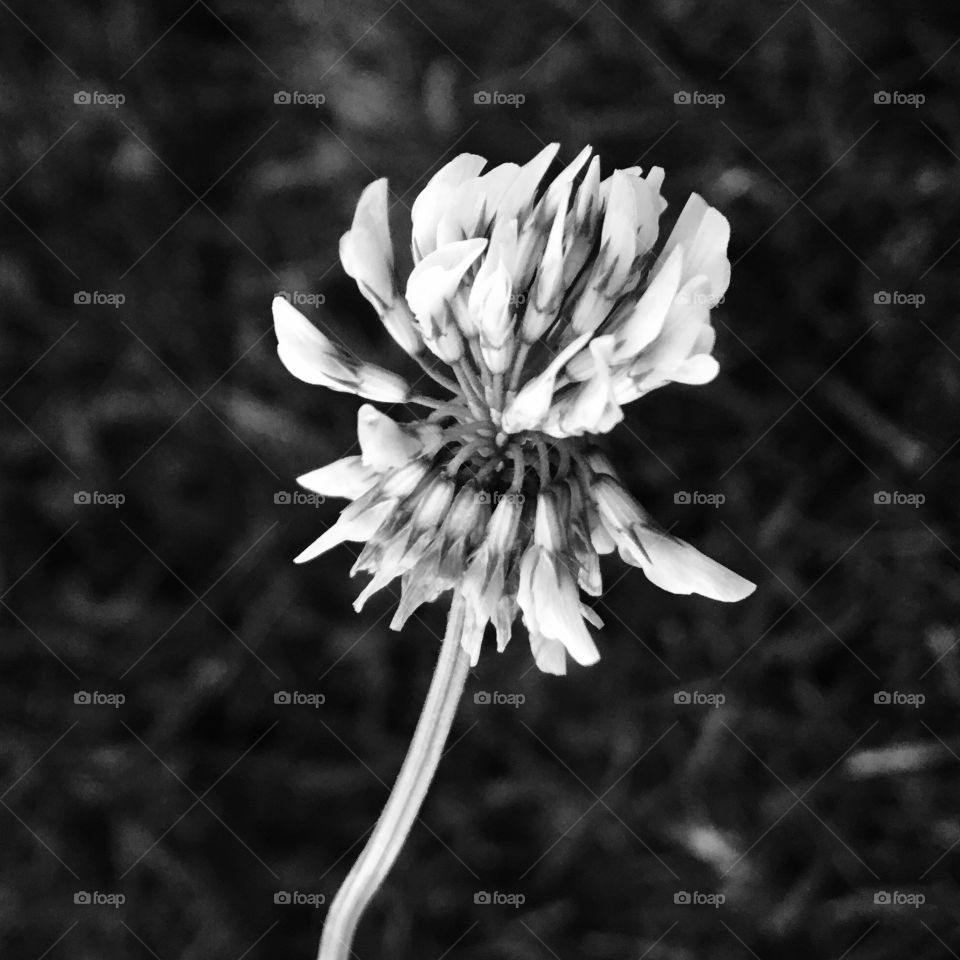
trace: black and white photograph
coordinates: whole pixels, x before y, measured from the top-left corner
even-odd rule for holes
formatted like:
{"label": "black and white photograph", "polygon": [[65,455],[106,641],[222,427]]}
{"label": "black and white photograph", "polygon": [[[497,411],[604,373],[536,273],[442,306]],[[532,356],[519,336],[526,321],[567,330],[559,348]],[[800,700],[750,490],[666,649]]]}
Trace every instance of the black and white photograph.
{"label": "black and white photograph", "polygon": [[757,3],[453,0],[0,1],[0,958],[36,960],[960,960],[960,19],[948,4],[800,0]]}

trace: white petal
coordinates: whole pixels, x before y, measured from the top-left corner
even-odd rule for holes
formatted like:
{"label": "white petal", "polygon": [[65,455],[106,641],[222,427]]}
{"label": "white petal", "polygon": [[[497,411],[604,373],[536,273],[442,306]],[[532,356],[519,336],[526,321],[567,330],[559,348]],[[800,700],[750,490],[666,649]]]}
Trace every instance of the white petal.
{"label": "white petal", "polygon": [[347,384],[353,378],[350,369],[343,364],[346,358],[337,346],[311,324],[307,318],[284,298],[277,296],[271,304],[278,343],[278,354],[285,367],[296,377],[308,383],[325,386],[345,392],[352,392]]}
{"label": "white petal", "polygon": [[724,294],[729,284],[730,276],[730,264],[726,254],[730,233],[729,221],[716,209],[709,207],[705,212],[690,246],[685,245],[685,277],[691,277],[702,273],[709,278],[710,295],[715,301]]}
{"label": "white petal", "polygon": [[529,635],[531,649],[536,665],[542,672],[553,675],[562,676],[566,675],[566,650],[563,644],[558,641],[549,639],[531,631]]}
{"label": "white petal", "polygon": [[387,199],[387,179],[379,179],[365,188],[359,199],[351,228],[340,240],[340,257],[346,273],[356,280],[362,292],[370,299],[370,292],[384,304],[390,304],[395,294],[393,272],[394,260],[392,242],[390,238]]}
{"label": "white petal", "polygon": [[358,411],[357,433],[362,452],[362,462],[368,467],[379,473],[405,464],[421,452],[421,444],[416,438],[404,432],[396,422],[369,404],[364,404]]}
{"label": "white petal", "polygon": [[741,600],[753,593],[755,589],[754,584],[701,553],[688,543],[645,528],[638,534],[651,561],[642,565],[644,572],[649,580],[660,588],[676,594],[697,594],[723,602],[733,602]]}
{"label": "white petal", "polygon": [[324,496],[337,497],[355,500],[372,487],[376,480],[376,474],[370,467],[364,464],[359,456],[349,456],[309,472],[297,478],[297,482],[306,489]]}
{"label": "white petal", "polygon": [[633,357],[650,344],[660,333],[670,306],[678,290],[683,262],[683,250],[678,246],[655,274],[634,308],[616,332],[617,343],[616,360]]}
{"label": "white petal", "polygon": [[691,385],[702,385],[711,381],[719,374],[719,364],[716,359],[708,354],[695,354],[679,365],[671,374],[671,381]]}
{"label": "white petal", "polygon": [[448,244],[434,251],[420,261],[411,273],[407,283],[406,298],[415,316],[428,333],[436,328],[445,314],[447,304],[457,289],[465,273],[485,248],[488,241],[484,238],[476,238]]}
{"label": "white petal", "polygon": [[559,143],[553,143],[544,148],[532,159],[522,166],[517,176],[501,197],[498,207],[497,215],[507,218],[515,217],[533,204],[539,184],[559,150]]}
{"label": "white petal", "polygon": [[557,375],[565,363],[581,349],[591,336],[588,331],[579,336],[560,352],[542,373],[524,385],[507,407],[503,414],[501,424],[503,430],[509,434],[537,427],[546,416],[550,408]]}
{"label": "white petal", "polygon": [[411,211],[414,257],[418,260],[434,251],[437,245],[436,237],[438,225],[447,208],[449,198],[459,185],[473,177],[477,176],[486,164],[485,158],[471,154],[461,154],[440,169],[430,180],[414,201]]}
{"label": "white petal", "polygon": [[583,621],[576,584],[559,565],[559,561],[542,559],[537,565],[533,573],[532,589],[537,609],[537,625],[544,636],[560,641],[577,663],[585,666],[595,664],[599,659],[599,652]]}
{"label": "white petal", "polygon": [[333,526],[294,559],[294,563],[303,563],[313,559],[335,546],[347,541],[363,542],[371,537],[393,510],[395,503],[391,500],[384,500],[357,513],[350,513],[351,507],[346,508]]}

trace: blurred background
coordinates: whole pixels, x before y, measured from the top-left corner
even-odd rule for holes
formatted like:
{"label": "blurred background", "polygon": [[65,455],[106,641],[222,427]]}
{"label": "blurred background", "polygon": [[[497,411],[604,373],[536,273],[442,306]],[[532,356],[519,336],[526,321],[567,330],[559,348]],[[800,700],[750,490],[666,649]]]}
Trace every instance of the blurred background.
{"label": "blurred background", "polygon": [[636,495],[664,525],[759,584],[753,598],[732,607],[662,593],[613,558],[605,568],[601,663],[556,679],[534,670],[522,628],[502,656],[487,652],[474,672],[422,819],[360,930],[356,958],[945,958],[960,950],[960,747],[956,480],[960,351],[957,315],[960,30],[949,5],[835,2],[720,5],[673,0],[642,11],[622,0],[464,3],[198,0],[56,4],[1,2],[0,326],[0,677],[0,940],[5,958],[310,958],[327,906],[385,801],[415,723],[443,631],[442,604],[392,634],[389,591],[354,615],[347,547],[299,568],[290,559],[336,518],[338,504],[290,503],[296,475],[334,459],[354,444],[358,399],[298,383],[278,363],[268,305],[278,289],[366,358],[410,372],[336,258],[362,187],[387,175],[397,247],[406,251],[411,201],[438,166],[463,150],[520,162],[555,140],[566,163],[588,142],[613,167],[665,166],[666,230],[694,189],[731,219],[733,285],[716,315],[722,375],[708,387],[665,389],[632,406],[609,447]]}

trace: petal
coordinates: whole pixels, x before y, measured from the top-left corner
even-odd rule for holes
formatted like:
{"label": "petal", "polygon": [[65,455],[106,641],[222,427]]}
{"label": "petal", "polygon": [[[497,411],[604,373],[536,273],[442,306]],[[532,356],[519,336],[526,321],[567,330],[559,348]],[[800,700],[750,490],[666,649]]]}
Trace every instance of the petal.
{"label": "petal", "polygon": [[306,489],[324,496],[339,497],[354,500],[370,489],[376,481],[376,474],[369,466],[365,465],[359,456],[349,456],[309,472],[297,478],[297,482]]}
{"label": "petal", "polygon": [[437,245],[437,227],[446,210],[449,197],[462,183],[478,175],[486,164],[486,159],[477,155],[464,153],[456,157],[438,171],[430,180],[414,201],[411,212],[414,259],[418,261],[435,250]]}
{"label": "petal", "polygon": [[501,420],[502,429],[509,434],[536,428],[544,419],[549,412],[557,375],[565,363],[580,350],[590,338],[590,332],[585,332],[579,336],[560,352],[542,373],[525,384],[513,399],[508,403]]}
{"label": "petal", "polygon": [[754,584],[706,556],[686,542],[645,527],[638,535],[650,559],[650,563],[643,563],[642,567],[648,579],[660,588],[676,594],[697,594],[723,602],[736,602],[752,594],[756,588]]}
{"label": "petal", "polygon": [[362,452],[362,463],[374,471],[382,472],[405,464],[421,453],[422,446],[418,439],[403,431],[395,421],[369,404],[364,404],[358,411],[357,433]]}
{"label": "petal", "polygon": [[539,634],[531,632],[529,636],[531,649],[536,665],[541,671],[548,674],[562,676],[566,675],[566,651],[564,645],[558,641],[549,639]]}
{"label": "petal", "polygon": [[347,541],[363,542],[369,539],[378,529],[394,508],[394,501],[385,499],[360,511],[351,512],[351,507],[346,508],[341,514],[336,523],[294,559],[294,563],[303,563],[313,559],[335,546]]}
{"label": "petal", "polygon": [[683,263],[683,250],[678,246],[653,276],[649,285],[619,329],[615,331],[617,340],[616,359],[621,360],[635,356],[652,342],[660,333],[669,309],[678,291]]}
{"label": "petal", "polygon": [[719,374],[719,364],[715,358],[708,354],[695,354],[679,365],[671,374],[671,381],[691,385],[702,385],[711,381]]}
{"label": "petal", "polygon": [[498,205],[497,216],[508,218],[517,217],[523,212],[532,207],[538,186],[559,150],[559,143],[553,143],[545,147],[533,158],[522,166],[517,176],[503,194]]}
{"label": "petal", "polygon": [[684,281],[698,274],[705,274],[708,278],[711,297],[716,300],[724,293],[729,283],[730,267],[726,252],[730,232],[729,223],[723,215],[708,205],[698,194],[691,194],[660,254],[658,263],[663,263],[677,245],[682,245],[685,252]]}
{"label": "petal", "polygon": [[341,237],[339,251],[342,264],[347,274],[357,281],[361,291],[376,306],[391,303],[395,295],[393,270],[394,266],[394,255],[389,229],[387,198],[388,185],[385,178],[373,182],[365,188],[359,199],[350,230]]}
{"label": "petal", "polygon": [[353,392],[351,385],[353,361],[327,337],[314,327],[286,298],[278,296],[271,303],[278,344],[278,355],[290,373],[307,383],[326,386],[343,392]]}
{"label": "petal", "polygon": [[410,388],[403,378],[381,367],[354,359],[313,326],[305,317],[284,298],[274,297],[272,308],[275,328],[278,339],[278,355],[290,373],[307,383],[325,386],[336,391],[353,393],[371,399],[386,402],[401,402],[409,396]]}
{"label": "petal", "polygon": [[555,558],[541,560],[533,572],[532,590],[537,607],[538,630],[545,636],[560,641],[577,663],[585,666],[595,664],[599,659],[599,652],[583,621],[576,584]]}
{"label": "petal", "polygon": [[459,286],[465,273],[481,254],[487,245],[487,238],[474,238],[445,245],[424,257],[411,272],[406,289],[406,298],[415,316],[428,335],[442,325],[448,303]]}

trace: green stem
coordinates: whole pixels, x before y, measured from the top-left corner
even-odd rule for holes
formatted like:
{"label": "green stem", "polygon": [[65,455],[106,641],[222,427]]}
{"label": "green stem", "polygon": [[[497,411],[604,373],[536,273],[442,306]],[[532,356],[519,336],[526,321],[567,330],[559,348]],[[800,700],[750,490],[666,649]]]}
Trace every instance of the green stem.
{"label": "green stem", "polygon": [[440,654],[425,702],[409,748],[394,787],[366,845],[337,894],[328,912],[319,947],[317,960],[346,960],[352,955],[352,944],[359,920],[393,865],[416,819],[441,757],[469,671],[469,658],[460,645],[463,623],[463,605],[453,601]]}

